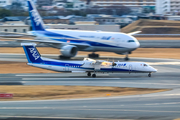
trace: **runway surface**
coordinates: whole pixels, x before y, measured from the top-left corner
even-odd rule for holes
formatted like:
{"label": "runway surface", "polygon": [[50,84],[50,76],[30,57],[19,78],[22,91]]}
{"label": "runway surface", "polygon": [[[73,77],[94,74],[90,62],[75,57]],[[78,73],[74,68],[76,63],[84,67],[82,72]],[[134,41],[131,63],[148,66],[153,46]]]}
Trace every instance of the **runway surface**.
{"label": "runway surface", "polygon": [[[153,73],[151,78],[147,77],[147,74],[107,74],[97,75],[97,78],[86,77],[86,74],[77,74],[71,73],[64,74],[60,73],[56,74],[0,74],[0,83],[5,82],[11,82],[19,84],[28,85],[75,85],[98,86],[108,86],[127,87],[150,88],[162,88],[173,89],[166,92],[142,95],[138,95],[118,97],[110,97],[100,98],[84,99],[62,100],[38,101],[28,101],[6,102],[0,102],[0,116],[27,116],[50,117],[73,118],[102,118],[125,119],[151,119],[155,120],[168,119],[166,120],[174,119],[180,117],[180,60],[168,59],[158,59],[136,58],[132,58],[131,61],[141,61],[146,62],[156,68],[158,72],[154,74]],[[12,56],[8,54],[1,54],[0,60],[9,58],[9,60],[13,61],[25,61],[24,55],[19,54]],[[56,58],[56,55],[44,55],[52,58]]]}
{"label": "runway surface", "polygon": [[179,99],[180,95],[179,92],[180,88],[172,91],[152,94],[144,95],[127,96],[121,97],[109,97],[103,98],[85,99],[63,100],[41,101],[30,101],[8,102],[0,102],[0,116],[32,116],[55,117],[60,117],[85,118],[103,118],[126,119],[141,119],[145,120],[148,119],[159,120],[163,119],[163,120],[167,119],[168,120],[180,117],[180,103]]}

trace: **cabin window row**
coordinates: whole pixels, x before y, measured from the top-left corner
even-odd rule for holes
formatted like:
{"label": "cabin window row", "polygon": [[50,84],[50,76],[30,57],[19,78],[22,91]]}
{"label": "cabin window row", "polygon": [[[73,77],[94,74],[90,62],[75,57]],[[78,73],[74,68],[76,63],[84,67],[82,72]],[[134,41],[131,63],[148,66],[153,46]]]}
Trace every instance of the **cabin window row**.
{"label": "cabin window row", "polygon": [[71,66],[69,67],[73,67],[76,68],[81,66]]}
{"label": "cabin window row", "polygon": [[117,67],[128,67],[126,66],[114,66]]}

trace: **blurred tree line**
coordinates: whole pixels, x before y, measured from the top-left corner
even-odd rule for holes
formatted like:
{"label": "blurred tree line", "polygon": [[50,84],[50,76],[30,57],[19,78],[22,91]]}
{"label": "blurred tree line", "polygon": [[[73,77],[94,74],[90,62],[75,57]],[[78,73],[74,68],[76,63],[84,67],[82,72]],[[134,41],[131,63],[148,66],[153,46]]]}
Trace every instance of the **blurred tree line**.
{"label": "blurred tree line", "polygon": [[2,18],[10,16],[27,16],[30,14],[28,12],[24,10],[22,4],[18,2],[13,2],[12,5],[5,9],[6,8],[0,8],[0,18]]}
{"label": "blurred tree line", "polygon": [[[71,15],[86,16],[88,14],[99,14],[116,15],[121,15],[119,16],[123,15],[128,14],[131,12],[130,8],[129,8],[125,6],[121,5],[119,6],[110,6],[104,7],[94,6],[94,7],[81,10],[71,10],[61,9],[53,8],[52,10],[46,11],[48,10],[38,9],[38,10],[42,16],[58,16],[62,15],[64,16]],[[10,5],[8,9],[2,8],[0,8],[0,18],[3,18],[9,16],[28,16],[29,14],[27,10],[26,12],[23,8],[22,4],[19,2],[13,2],[11,6]],[[49,11],[53,11],[53,10],[58,12],[54,13],[49,12]]]}

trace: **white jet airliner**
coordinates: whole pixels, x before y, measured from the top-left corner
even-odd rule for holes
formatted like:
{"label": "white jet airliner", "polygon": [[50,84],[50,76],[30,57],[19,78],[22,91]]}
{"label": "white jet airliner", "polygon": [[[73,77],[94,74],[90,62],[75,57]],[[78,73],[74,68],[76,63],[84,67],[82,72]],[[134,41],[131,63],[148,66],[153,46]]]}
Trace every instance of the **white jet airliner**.
{"label": "white jet airliner", "polygon": [[54,47],[60,49],[61,53],[61,58],[68,58],[76,56],[77,52],[80,51],[84,51],[93,52],[93,54],[90,54],[89,57],[98,57],[98,54],[94,54],[94,52],[101,51],[109,52],[113,52],[119,54],[126,55],[126,60],[128,60],[128,54],[129,54],[140,46],[140,45],[138,41],[135,37],[131,36],[140,32],[140,31],[133,32],[128,34],[117,32],[111,32],[93,31],[89,31],[71,30],[51,29],[45,29],[43,21],[34,5],[31,1],[32,0],[28,0],[29,12],[31,20],[33,31],[27,32],[30,34],[36,36],[36,40],[20,39],[22,40],[15,39],[18,41],[23,41],[43,43],[47,44],[49,46]]}
{"label": "white jet airliner", "polygon": [[91,76],[91,72],[92,74],[93,72],[92,77],[96,77],[96,73],[122,73],[120,72],[129,73],[149,73],[148,76],[151,77],[151,73],[156,72],[157,70],[145,63],[139,62],[111,62],[100,60],[95,60],[87,58],[84,59],[84,61],[63,61],[46,58],[41,57],[35,46],[37,45],[34,43],[23,43],[21,44],[23,47],[28,61],[28,65],[40,68],[56,71],[61,72],[82,72],[87,73],[88,76]]}

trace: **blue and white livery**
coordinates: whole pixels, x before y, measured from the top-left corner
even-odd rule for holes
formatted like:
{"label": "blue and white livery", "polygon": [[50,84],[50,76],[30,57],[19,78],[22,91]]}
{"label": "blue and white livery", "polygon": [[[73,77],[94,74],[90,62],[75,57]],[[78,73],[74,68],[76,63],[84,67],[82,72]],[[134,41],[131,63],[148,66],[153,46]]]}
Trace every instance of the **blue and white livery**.
{"label": "blue and white livery", "polygon": [[23,47],[28,61],[28,65],[40,68],[56,71],[61,72],[82,72],[87,73],[88,76],[91,76],[91,72],[92,74],[93,72],[92,77],[96,77],[96,73],[100,73],[98,72],[105,73],[118,73],[122,72],[127,73],[149,73],[149,75],[147,76],[151,77],[151,73],[156,72],[157,70],[145,63],[139,62],[110,62],[102,60],[95,60],[87,58],[86,58],[82,61],[63,61],[46,58],[41,57],[35,46],[37,45],[33,43],[23,43],[21,44]]}
{"label": "blue and white livery", "polygon": [[[28,33],[37,37],[35,40],[29,40],[27,41],[36,42],[45,43],[50,46],[60,49],[62,56],[60,57],[68,58],[76,56],[79,50],[80,51],[86,51],[93,52],[93,53],[98,51],[113,52],[119,54],[124,54],[128,55],[132,51],[138,48],[140,45],[136,38],[135,38],[131,35],[139,33],[140,31],[135,32],[127,34],[123,33],[115,32],[110,32],[94,31],[90,31],[70,30],[50,29],[45,29],[43,21],[34,5],[31,1],[32,0],[28,0],[29,12],[29,13],[31,20],[33,30]],[[96,55],[96,57],[99,56],[95,54],[91,54],[91,56]]]}

